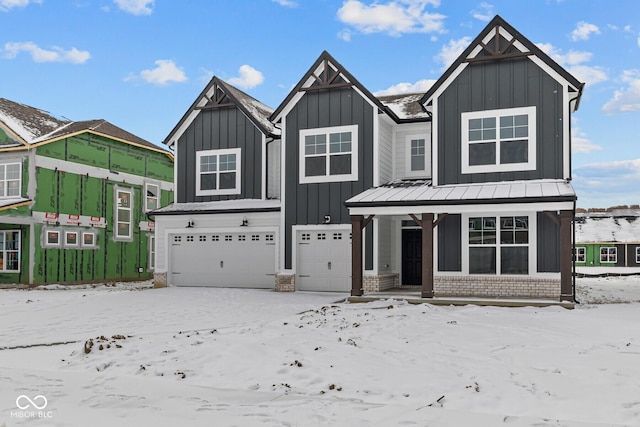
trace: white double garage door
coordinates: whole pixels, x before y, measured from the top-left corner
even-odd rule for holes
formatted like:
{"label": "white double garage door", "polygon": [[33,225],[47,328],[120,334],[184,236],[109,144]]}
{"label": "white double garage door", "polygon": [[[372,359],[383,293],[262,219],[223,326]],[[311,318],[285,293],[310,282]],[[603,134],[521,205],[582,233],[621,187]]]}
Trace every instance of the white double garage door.
{"label": "white double garage door", "polygon": [[[277,249],[275,232],[247,232],[190,233],[170,234],[171,281],[174,286],[196,286],[258,288],[273,288],[275,284],[276,259]],[[348,292],[351,287],[351,238],[350,231],[343,229],[313,229],[311,230],[296,230],[295,235],[296,289],[303,291],[327,291]]]}

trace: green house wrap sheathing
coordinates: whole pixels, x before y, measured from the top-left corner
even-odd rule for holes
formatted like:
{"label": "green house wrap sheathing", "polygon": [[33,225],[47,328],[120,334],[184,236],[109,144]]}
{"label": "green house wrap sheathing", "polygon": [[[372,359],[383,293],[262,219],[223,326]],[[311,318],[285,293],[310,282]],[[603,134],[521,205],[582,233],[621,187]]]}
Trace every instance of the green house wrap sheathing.
{"label": "green house wrap sheathing", "polygon": [[[154,273],[150,261],[150,240],[154,229],[149,227],[145,209],[145,184],[155,184],[160,190],[157,208],[173,202],[173,160],[167,153],[137,146],[91,133],[84,133],[38,146],[22,159],[22,196],[33,201],[30,205],[2,211],[3,216],[24,217],[33,216],[32,227],[25,225],[0,224],[0,228],[14,230],[21,228],[20,273],[0,272],[0,283],[29,283],[31,270],[32,284],[53,283],[71,283],[150,279]],[[130,238],[120,239],[116,238],[116,189],[128,191],[132,196],[132,210],[120,215],[129,215],[131,234]],[[57,245],[46,237],[52,231],[58,235]],[[92,234],[93,245],[84,245],[85,234]],[[66,236],[68,232],[72,233],[69,238],[78,245],[67,245]],[[70,223],[62,218],[80,218],[79,223]],[[35,178],[35,189],[28,183]],[[29,162],[35,162],[35,167],[30,167]]]}

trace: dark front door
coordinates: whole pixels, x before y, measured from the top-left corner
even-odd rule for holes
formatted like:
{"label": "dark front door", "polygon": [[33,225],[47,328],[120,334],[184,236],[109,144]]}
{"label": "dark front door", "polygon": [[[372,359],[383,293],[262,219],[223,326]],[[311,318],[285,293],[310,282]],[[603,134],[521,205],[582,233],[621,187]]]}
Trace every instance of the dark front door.
{"label": "dark front door", "polygon": [[422,234],[420,229],[404,229],[402,232],[402,285],[421,285],[422,281]]}

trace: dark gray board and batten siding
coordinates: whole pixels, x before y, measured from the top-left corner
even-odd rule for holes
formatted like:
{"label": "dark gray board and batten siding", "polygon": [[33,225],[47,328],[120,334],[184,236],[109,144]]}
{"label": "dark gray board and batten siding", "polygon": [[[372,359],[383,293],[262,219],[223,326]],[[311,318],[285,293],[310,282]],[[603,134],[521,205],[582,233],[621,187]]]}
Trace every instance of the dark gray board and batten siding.
{"label": "dark gray board and batten siding", "polygon": [[[179,172],[177,179],[177,187],[178,203],[203,202],[236,199],[262,199],[262,139],[263,135],[257,127],[236,107],[227,107],[200,111],[200,112],[179,139],[177,143],[176,167]],[[230,148],[241,148],[241,164],[239,170],[241,174],[241,193],[233,195],[213,196],[196,196],[196,182],[197,174],[196,153],[205,150],[226,149]]]}
{"label": "dark gray board and batten siding", "polygon": [[[496,61],[486,61],[469,64],[438,99],[438,185],[537,179],[563,179],[563,87],[530,59],[524,58],[515,58]],[[461,113],[465,112],[523,107],[536,106],[537,124],[536,170],[529,171],[461,174]]]}
{"label": "dark gray board and batten siding", "polygon": [[[347,209],[344,205],[345,200],[373,186],[373,107],[354,90],[348,87],[305,92],[306,93],[286,116],[285,193],[284,207],[285,223],[285,268],[292,269],[292,241],[295,245],[295,236],[292,236],[292,226],[322,224],[324,215],[331,215],[331,224],[350,224],[351,220]],[[323,183],[299,184],[299,130],[351,125],[358,125],[358,181]],[[365,257],[365,269],[373,269],[373,228],[370,226],[365,229],[366,238]]]}

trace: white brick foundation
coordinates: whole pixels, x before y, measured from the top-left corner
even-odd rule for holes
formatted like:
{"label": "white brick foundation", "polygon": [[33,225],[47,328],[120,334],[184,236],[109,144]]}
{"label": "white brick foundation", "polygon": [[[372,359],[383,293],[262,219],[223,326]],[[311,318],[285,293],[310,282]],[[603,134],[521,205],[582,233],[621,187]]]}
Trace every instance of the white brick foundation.
{"label": "white brick foundation", "polygon": [[280,292],[295,292],[295,274],[276,274],[275,283],[275,291]]}
{"label": "white brick foundation", "polygon": [[399,274],[385,274],[381,275],[363,275],[363,290],[365,293],[382,291],[398,287],[399,285]]}
{"label": "white brick foundation", "polygon": [[434,296],[439,297],[475,297],[498,298],[534,298],[560,300],[561,291],[560,279],[548,279],[511,276],[435,276],[434,281]]}

